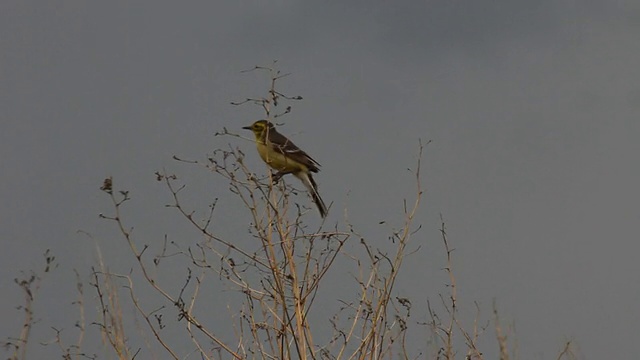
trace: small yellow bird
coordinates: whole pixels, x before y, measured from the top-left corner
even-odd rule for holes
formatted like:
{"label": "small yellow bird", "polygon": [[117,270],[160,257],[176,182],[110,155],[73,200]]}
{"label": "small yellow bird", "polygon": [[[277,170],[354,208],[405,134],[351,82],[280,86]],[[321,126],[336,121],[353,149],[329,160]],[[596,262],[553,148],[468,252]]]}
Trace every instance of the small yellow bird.
{"label": "small yellow bird", "polygon": [[322,217],[326,216],[328,210],[317,190],[317,185],[314,180],[311,173],[318,173],[320,164],[283,135],[277,132],[273,124],[266,120],[259,120],[248,126],[243,127],[243,129],[251,130],[254,134],[258,152],[264,162],[277,171],[274,175],[274,180],[278,181],[283,175],[292,174],[302,181],[302,182],[308,190]]}

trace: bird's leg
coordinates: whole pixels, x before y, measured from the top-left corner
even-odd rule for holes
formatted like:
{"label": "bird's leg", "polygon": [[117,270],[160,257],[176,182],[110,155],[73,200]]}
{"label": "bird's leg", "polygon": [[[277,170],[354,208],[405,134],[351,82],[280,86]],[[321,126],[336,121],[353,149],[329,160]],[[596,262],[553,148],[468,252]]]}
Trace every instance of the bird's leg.
{"label": "bird's leg", "polygon": [[279,171],[275,173],[272,173],[272,180],[274,184],[277,184],[282,176],[286,174],[286,172],[280,171]]}

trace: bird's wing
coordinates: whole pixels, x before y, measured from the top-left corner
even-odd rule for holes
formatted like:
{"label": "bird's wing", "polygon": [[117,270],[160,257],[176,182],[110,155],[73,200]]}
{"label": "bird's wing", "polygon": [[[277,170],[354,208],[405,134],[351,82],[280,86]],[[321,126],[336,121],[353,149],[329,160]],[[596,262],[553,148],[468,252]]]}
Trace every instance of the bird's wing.
{"label": "bird's wing", "polygon": [[308,167],[310,171],[316,172],[319,171],[320,164],[312,158],[287,138],[273,129],[270,129],[269,139],[275,151],[279,152],[287,157]]}

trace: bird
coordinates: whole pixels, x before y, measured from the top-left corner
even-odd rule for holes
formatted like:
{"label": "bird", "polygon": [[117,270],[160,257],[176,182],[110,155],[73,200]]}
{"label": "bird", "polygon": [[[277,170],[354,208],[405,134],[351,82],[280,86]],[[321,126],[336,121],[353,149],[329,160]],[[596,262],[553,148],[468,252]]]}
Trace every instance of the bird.
{"label": "bird", "polygon": [[324,202],[318,192],[318,188],[312,174],[319,171],[320,164],[297,146],[289,139],[277,131],[272,123],[266,120],[258,120],[251,125],[243,127],[242,129],[251,130],[255,136],[255,140],[258,152],[263,161],[272,168],[278,172],[272,176],[276,183],[283,176],[287,174],[292,174],[302,182],[309,192],[313,200],[317,207],[322,218],[326,217],[328,210]]}

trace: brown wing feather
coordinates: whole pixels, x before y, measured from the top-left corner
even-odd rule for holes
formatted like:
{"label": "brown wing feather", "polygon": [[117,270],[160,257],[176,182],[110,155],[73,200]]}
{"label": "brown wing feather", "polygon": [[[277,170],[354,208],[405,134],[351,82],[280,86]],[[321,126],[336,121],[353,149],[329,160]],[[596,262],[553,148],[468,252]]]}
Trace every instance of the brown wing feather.
{"label": "brown wing feather", "polygon": [[273,128],[269,129],[269,140],[274,145],[273,148],[278,152],[308,167],[310,171],[315,172],[319,171],[320,164],[312,158],[305,152],[298,147],[291,141],[283,135],[279,133]]}

